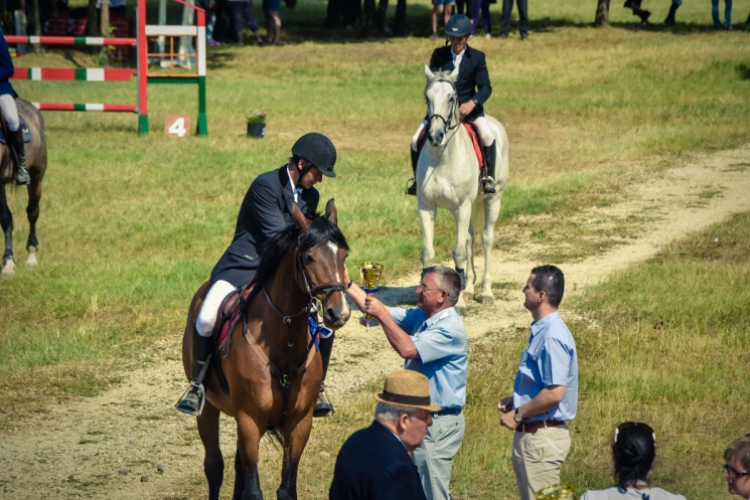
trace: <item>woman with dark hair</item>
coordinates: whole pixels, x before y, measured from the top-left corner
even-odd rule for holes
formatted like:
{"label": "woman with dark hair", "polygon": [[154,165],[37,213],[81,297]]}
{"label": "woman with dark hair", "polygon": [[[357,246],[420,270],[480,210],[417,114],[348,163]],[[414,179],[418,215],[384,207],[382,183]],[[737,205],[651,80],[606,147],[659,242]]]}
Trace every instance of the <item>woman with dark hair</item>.
{"label": "woman with dark hair", "polygon": [[725,451],[724,455],[726,463],[723,465],[729,493],[740,496],[745,499],[750,499],[750,434],[746,434],[732,442]]}
{"label": "woman with dark hair", "polygon": [[614,474],[618,485],[604,490],[588,491],[582,496],[580,500],[624,500],[628,499],[645,500],[686,500],[683,496],[670,493],[660,488],[649,486],[648,476],[654,464],[656,455],[655,433],[649,425],[639,422],[625,422],[616,427],[613,450]]}

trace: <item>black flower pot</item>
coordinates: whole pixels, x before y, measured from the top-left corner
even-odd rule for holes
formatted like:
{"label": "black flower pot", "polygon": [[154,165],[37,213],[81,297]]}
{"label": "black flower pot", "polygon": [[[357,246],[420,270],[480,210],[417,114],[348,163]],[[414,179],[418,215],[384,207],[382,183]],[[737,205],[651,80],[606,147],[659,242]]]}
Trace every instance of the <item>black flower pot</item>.
{"label": "black flower pot", "polygon": [[259,138],[263,138],[265,134],[265,130],[266,124],[264,123],[247,123],[247,135],[251,137]]}

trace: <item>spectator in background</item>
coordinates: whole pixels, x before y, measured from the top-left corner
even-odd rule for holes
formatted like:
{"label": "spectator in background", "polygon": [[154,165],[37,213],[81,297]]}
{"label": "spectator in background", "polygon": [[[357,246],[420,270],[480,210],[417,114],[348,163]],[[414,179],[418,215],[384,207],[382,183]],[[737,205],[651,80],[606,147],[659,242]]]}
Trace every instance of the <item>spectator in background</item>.
{"label": "spectator in background", "polygon": [[254,17],[253,4],[252,0],[228,0],[232,8],[234,27],[237,38],[236,46],[240,47],[244,45],[243,28],[243,18],[254,35],[258,45],[262,45],[262,40],[259,34],[257,22]]}
{"label": "spectator in background", "polygon": [[[519,15],[519,26],[521,39],[524,40],[528,38],[528,0],[516,0],[516,3]],[[510,29],[510,19],[513,7],[514,0],[503,0],[502,14],[501,19],[501,29],[500,38],[508,38]]]}
{"label": "spectator in background", "polygon": [[217,8],[215,0],[200,0],[200,6],[205,9],[207,18],[206,23],[206,42],[209,47],[217,47],[221,45],[218,41],[214,40],[213,35],[217,15],[216,14],[216,10]]}
{"label": "spectator in background", "polygon": [[624,8],[631,8],[633,15],[640,17],[642,24],[648,24],[648,20],[652,12],[642,9],[641,6],[642,0],[626,0],[624,4]]}
{"label": "spectator in background", "polygon": [[431,21],[432,32],[431,39],[436,41],[438,37],[437,31],[438,27],[438,18],[441,5],[443,6],[443,19],[446,26],[452,15],[454,7],[456,4],[456,0],[432,0],[433,6]]}
{"label": "spectator in background", "polygon": [[732,442],[725,451],[724,456],[725,460],[724,469],[729,493],[740,496],[745,499],[750,500],[750,434],[746,434]]}
{"label": "spectator in background", "polygon": [[[127,16],[127,11],[126,0],[109,0],[110,15],[114,14],[115,15],[124,17]],[[102,0],[98,0],[96,4],[96,8],[100,11],[101,9]]]}
{"label": "spectator in background", "polygon": [[336,460],[334,475],[329,492],[329,500],[425,500],[425,495],[416,468],[409,455],[421,445],[427,434],[428,427],[433,423],[431,413],[441,407],[431,402],[429,381],[426,376],[411,370],[399,370],[386,376],[383,392],[375,397],[378,401],[375,412],[375,421],[367,428],[359,430],[349,437],[342,447]]}
{"label": "spectator in background", "polygon": [[682,0],[672,0],[669,13],[665,19],[664,24],[667,25],[672,25],[676,24],[675,15],[677,10],[682,4]]}
{"label": "spectator in background", "polygon": [[[719,14],[719,0],[712,0],[712,14],[714,26],[715,30],[720,30],[722,27]],[[732,4],[732,0],[725,0],[725,17],[724,28],[727,30],[732,30],[731,19]]]}
{"label": "spectator in background", "polygon": [[[491,29],[490,6],[492,3],[496,3],[496,0],[481,0],[481,16],[482,16],[485,38],[491,38]],[[475,31],[479,20],[475,18],[473,21],[475,27]]]}
{"label": "spectator in background", "polygon": [[660,488],[649,486],[648,476],[654,464],[656,456],[655,434],[652,428],[645,423],[635,422],[624,422],[617,427],[612,448],[615,473],[617,485],[604,490],[591,490],[584,493],[580,500],[686,500],[683,496],[670,493]]}
{"label": "spectator in background", "polygon": [[558,307],[564,295],[564,275],[560,269],[550,264],[533,268],[523,291],[525,298],[524,306],[533,314],[528,345],[522,354],[514,384],[513,395],[499,400],[498,409],[504,413],[500,422],[502,426],[514,431],[512,461],[521,500],[533,500],[538,489],[560,483],[560,469],[569,452],[571,442],[567,422],[573,420],[577,412],[578,390],[578,371],[577,350],[573,336],[558,313]]}
{"label": "spectator in background", "polygon": [[263,9],[267,26],[266,43],[277,46],[281,44],[280,39],[281,24],[280,11],[280,0],[263,0]]}

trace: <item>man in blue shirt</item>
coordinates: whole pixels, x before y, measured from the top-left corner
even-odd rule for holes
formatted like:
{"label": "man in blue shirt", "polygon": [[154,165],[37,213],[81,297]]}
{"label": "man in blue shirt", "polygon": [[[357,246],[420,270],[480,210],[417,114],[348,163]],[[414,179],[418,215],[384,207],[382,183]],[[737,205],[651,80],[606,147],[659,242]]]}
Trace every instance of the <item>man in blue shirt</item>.
{"label": "man in blue shirt", "polygon": [[560,468],[570,449],[570,437],[567,425],[576,415],[578,396],[578,367],[576,346],[572,335],[557,311],[564,294],[564,274],[556,266],[544,265],[533,269],[523,290],[525,297],[524,306],[532,313],[531,334],[527,348],[522,354],[518,372],[515,379],[513,396],[504,398],[498,403],[498,409],[504,413],[500,425],[515,431],[512,458],[521,500],[532,500],[539,489],[560,482]]}
{"label": "man in blue shirt", "polygon": [[468,366],[468,343],[465,328],[454,307],[461,289],[460,277],[455,270],[440,266],[434,266],[426,269],[420,284],[417,288],[418,302],[416,309],[389,308],[373,297],[368,297],[360,287],[351,283],[348,289],[349,296],[361,311],[371,314],[379,320],[388,340],[405,362],[405,368],[421,373],[429,379],[431,400],[441,408],[432,413],[433,423],[422,446],[413,451],[413,456],[428,500],[451,499],[449,486],[454,457],[461,447],[465,429],[465,423],[462,409],[466,400],[466,382]]}

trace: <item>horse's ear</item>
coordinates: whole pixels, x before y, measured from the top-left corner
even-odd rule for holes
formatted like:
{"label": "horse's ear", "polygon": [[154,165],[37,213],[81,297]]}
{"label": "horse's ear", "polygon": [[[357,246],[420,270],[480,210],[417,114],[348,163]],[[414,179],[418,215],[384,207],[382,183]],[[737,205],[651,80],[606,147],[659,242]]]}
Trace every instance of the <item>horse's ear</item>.
{"label": "horse's ear", "polygon": [[450,74],[448,78],[449,78],[454,84],[457,79],[459,71],[459,69],[457,66]]}
{"label": "horse's ear", "polygon": [[334,199],[332,198],[326,203],[325,213],[326,217],[337,226],[337,210],[335,206]]}
{"label": "horse's ear", "polygon": [[291,214],[294,221],[301,233],[304,233],[308,228],[311,223],[302,212],[298,205],[296,203],[292,203],[292,209]]}
{"label": "horse's ear", "polygon": [[434,74],[429,67],[429,66],[425,64],[424,66],[425,70],[425,76],[426,76],[428,83],[434,76]]}

